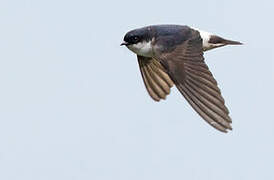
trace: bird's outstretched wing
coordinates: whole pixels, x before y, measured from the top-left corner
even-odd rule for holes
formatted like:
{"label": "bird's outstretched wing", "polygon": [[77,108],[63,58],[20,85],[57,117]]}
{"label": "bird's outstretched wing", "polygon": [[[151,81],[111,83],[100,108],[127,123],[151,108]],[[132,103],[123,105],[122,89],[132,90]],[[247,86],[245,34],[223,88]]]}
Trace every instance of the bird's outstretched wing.
{"label": "bird's outstretched wing", "polygon": [[144,83],[149,94],[155,101],[160,101],[161,99],[165,99],[166,96],[170,93],[170,89],[173,85],[173,83],[169,76],[165,71],[162,65],[156,60],[155,59],[141,56],[137,56],[140,69],[143,79]]}
{"label": "bird's outstretched wing", "polygon": [[160,62],[164,69],[170,77],[178,89],[181,93],[200,116],[213,127],[223,132],[227,132],[227,128],[231,130],[231,119],[229,116],[229,112],[225,104],[224,100],[218,87],[216,81],[204,61],[202,45],[202,40],[198,32],[194,32],[191,38],[178,45],[172,50],[168,50],[155,49],[155,59]]}

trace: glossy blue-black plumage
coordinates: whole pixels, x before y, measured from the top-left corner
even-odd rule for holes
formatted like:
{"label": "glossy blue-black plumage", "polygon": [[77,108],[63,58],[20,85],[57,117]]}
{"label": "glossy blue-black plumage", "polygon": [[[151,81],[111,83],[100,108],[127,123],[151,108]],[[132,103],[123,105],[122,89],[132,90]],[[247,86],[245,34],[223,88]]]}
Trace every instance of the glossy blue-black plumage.
{"label": "glossy blue-black plumage", "polygon": [[177,25],[154,25],[152,26],[148,26],[130,31],[125,35],[124,40],[126,43],[131,44],[135,44],[139,42],[146,41],[152,41],[153,38],[156,45],[163,47],[163,51],[168,51],[173,50],[176,46],[177,45],[183,43],[183,42],[191,37],[194,30],[187,26]]}

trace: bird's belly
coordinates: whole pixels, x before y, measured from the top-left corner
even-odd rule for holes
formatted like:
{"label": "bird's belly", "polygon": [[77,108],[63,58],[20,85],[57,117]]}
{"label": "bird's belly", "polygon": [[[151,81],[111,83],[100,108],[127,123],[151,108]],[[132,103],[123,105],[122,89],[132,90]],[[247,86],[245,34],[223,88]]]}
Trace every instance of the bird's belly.
{"label": "bird's belly", "polygon": [[151,41],[147,42],[140,42],[136,44],[130,45],[128,47],[129,49],[138,55],[147,57],[151,57],[153,56],[153,52],[152,48]]}

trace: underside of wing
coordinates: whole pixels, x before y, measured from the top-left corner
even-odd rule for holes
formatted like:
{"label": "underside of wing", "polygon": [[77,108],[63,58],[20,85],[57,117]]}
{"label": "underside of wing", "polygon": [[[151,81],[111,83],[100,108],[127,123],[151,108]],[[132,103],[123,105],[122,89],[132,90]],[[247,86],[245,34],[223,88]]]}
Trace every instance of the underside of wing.
{"label": "underside of wing", "polygon": [[198,34],[192,38],[188,40],[171,52],[159,52],[156,58],[160,60],[161,64],[165,67],[168,73],[178,89],[185,98],[198,114],[207,122],[212,126],[217,129],[223,132],[227,132],[227,128],[231,130],[231,119],[229,116],[229,112],[225,104],[224,100],[218,87],[216,81],[204,61],[202,47],[202,40]]}
{"label": "underside of wing", "polygon": [[162,65],[156,60],[155,59],[141,56],[137,56],[140,69],[145,86],[150,96],[156,101],[160,101],[161,99],[165,99],[168,94],[170,93],[170,89],[173,85],[173,83],[169,76],[165,71]]}

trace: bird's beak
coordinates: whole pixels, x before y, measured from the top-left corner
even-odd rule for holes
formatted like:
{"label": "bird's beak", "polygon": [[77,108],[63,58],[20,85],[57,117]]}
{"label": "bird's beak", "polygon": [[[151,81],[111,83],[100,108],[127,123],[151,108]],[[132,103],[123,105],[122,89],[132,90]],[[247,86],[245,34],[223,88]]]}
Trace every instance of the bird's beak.
{"label": "bird's beak", "polygon": [[125,45],[129,45],[129,43],[124,41],[119,45],[121,46]]}

